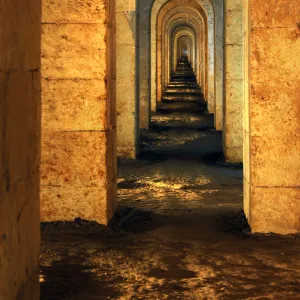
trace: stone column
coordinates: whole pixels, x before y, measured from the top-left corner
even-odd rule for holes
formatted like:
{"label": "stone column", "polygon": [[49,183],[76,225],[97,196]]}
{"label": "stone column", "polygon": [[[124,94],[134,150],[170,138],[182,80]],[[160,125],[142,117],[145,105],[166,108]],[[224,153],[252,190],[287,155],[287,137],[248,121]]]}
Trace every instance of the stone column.
{"label": "stone column", "polygon": [[139,107],[138,96],[137,73],[138,68],[137,63],[137,31],[136,0],[122,1],[124,0],[116,0],[116,33],[117,49],[116,54],[117,72],[116,91],[117,99],[117,148],[118,156],[125,158],[136,158],[139,151]]}
{"label": "stone column", "polygon": [[224,60],[225,64],[224,101],[223,138],[223,150],[227,161],[232,162],[242,162],[243,152],[243,91],[244,87],[243,52],[243,0],[225,0],[225,55]]}
{"label": "stone column", "polygon": [[115,15],[114,1],[100,0],[96,2],[74,2],[55,0],[43,0],[42,46],[42,154],[41,177],[41,213],[42,221],[73,220],[77,217],[84,219],[93,220],[106,225],[112,216],[116,205],[116,154],[115,137],[116,133],[115,120],[115,27],[114,19]]}
{"label": "stone column", "polygon": [[223,1],[214,0],[215,14],[215,56],[215,126],[216,130],[222,130],[223,128],[223,84],[224,80],[223,76],[224,60],[224,40],[223,36],[224,32],[224,18],[223,5]]}
{"label": "stone column", "polygon": [[150,125],[151,117],[151,113],[150,100],[151,102],[150,93],[151,88],[150,83],[150,23],[152,2],[148,0],[138,0],[138,8],[139,16],[138,20],[139,32],[139,71],[140,69],[139,77],[139,81],[140,93],[139,97],[140,101],[140,128],[148,129]]}
{"label": "stone column", "polygon": [[20,0],[2,0],[0,6],[0,133],[0,268],[0,299],[6,300],[15,299],[25,299],[36,300],[40,299],[39,294],[40,216],[39,209],[39,176],[40,154],[40,119],[41,115],[40,98],[40,74],[41,0],[28,1]]}
{"label": "stone column", "polygon": [[[157,62],[156,77],[157,75],[156,81],[157,85],[156,86],[156,91],[157,97],[156,95],[157,102],[161,102],[162,98],[162,84],[161,86],[162,78],[162,47],[161,49],[162,43],[162,34],[158,34],[157,37],[157,43],[156,47],[157,51],[156,52],[157,58]],[[158,23],[158,27],[160,27],[162,26],[161,22],[159,25]],[[162,30],[157,31],[161,33],[162,33]]]}
{"label": "stone column", "polygon": [[250,11],[249,21],[246,25],[246,50],[250,53],[246,57],[247,64],[246,69],[249,82],[246,86],[245,120],[245,210],[253,232],[272,232],[283,234],[300,232],[300,139],[300,124],[299,119],[300,111],[299,90],[300,74],[300,27],[299,23],[300,9],[299,0],[275,0],[265,1],[249,0],[250,8],[245,0],[245,10]]}

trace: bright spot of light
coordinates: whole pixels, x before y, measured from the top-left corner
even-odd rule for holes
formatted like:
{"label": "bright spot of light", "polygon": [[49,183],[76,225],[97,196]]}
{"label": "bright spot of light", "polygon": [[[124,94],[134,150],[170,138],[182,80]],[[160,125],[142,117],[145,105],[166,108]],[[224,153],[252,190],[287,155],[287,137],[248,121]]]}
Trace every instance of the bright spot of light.
{"label": "bright spot of light", "polygon": [[46,281],[45,278],[45,276],[41,274],[39,276],[39,282],[42,283]]}

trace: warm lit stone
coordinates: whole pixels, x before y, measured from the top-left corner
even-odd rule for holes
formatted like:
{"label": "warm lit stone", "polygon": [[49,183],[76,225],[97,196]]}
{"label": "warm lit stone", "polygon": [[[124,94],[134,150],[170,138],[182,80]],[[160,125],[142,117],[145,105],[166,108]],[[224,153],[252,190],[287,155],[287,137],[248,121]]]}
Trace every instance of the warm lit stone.
{"label": "warm lit stone", "polygon": [[247,191],[245,195],[245,205],[249,222],[254,232],[273,232],[281,234],[295,233],[300,231],[299,208],[300,149],[299,138],[300,129],[299,118],[300,105],[299,100],[299,82],[300,74],[299,61],[300,45],[299,40],[300,32],[295,13],[299,15],[299,8],[298,1],[288,1],[281,0],[265,3],[258,1],[251,1],[250,10],[251,14],[247,30],[251,38],[246,40],[246,50],[251,51],[249,56],[247,80],[249,80],[249,97],[246,101],[245,120],[249,117],[250,122],[245,122],[245,140],[244,144],[245,152],[245,179]]}
{"label": "warm lit stone", "polygon": [[[43,221],[70,220],[79,217],[107,224],[116,206],[116,199],[109,198],[117,196],[112,190],[116,188],[116,168],[112,168],[116,163],[115,146],[116,115],[115,104],[115,64],[111,62],[115,57],[115,25],[114,21],[115,11],[114,1],[108,2],[104,1],[67,1],[63,3],[44,0],[44,5],[42,29],[42,100],[43,104],[42,127],[41,201],[41,215]],[[108,194],[108,186],[111,190]]]}
{"label": "warm lit stone", "polygon": [[242,25],[243,13],[243,8],[242,1],[231,0],[227,0],[224,2],[225,6],[225,55],[224,53],[225,77],[225,99],[223,125],[224,132],[223,141],[223,150],[227,161],[232,162],[242,162],[243,158],[243,119],[244,79],[244,73],[243,58],[244,54],[243,41],[243,29]]}
{"label": "warm lit stone", "polygon": [[[104,80],[65,80],[46,80],[44,79],[42,83],[42,89],[44,93],[43,108],[43,128],[46,130],[56,130],[59,128],[66,131],[95,130],[105,130],[109,124],[108,125],[107,109],[106,90]],[[57,101],[57,97],[61,99],[61,101]],[[99,121],[99,115],[103,117]]]}
{"label": "warm lit stone", "polygon": [[138,67],[136,57],[137,53],[136,46],[137,42],[136,15],[136,5],[135,1],[130,1],[116,0],[116,22],[117,26],[116,37],[117,46],[116,50],[117,78],[116,86],[117,112],[117,119],[118,123],[117,132],[117,150],[118,156],[125,158],[136,158],[139,152],[139,115],[138,102],[137,73]]}

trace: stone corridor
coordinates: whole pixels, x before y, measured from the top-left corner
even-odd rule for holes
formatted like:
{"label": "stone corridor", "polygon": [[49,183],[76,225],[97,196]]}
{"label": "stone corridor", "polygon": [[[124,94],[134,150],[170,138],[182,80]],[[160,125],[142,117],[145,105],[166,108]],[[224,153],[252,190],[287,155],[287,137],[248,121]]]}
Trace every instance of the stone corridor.
{"label": "stone corridor", "polygon": [[0,0],[0,300],[92,300],[113,299],[124,300],[273,299],[300,299],[300,184],[300,92],[300,0]]}
{"label": "stone corridor", "polygon": [[119,160],[118,199],[121,208],[112,222],[109,229],[90,222],[80,221],[76,224],[60,222],[42,225],[43,239],[41,257],[41,300],[66,299],[70,300],[131,299],[168,299],[172,300],[229,299],[299,299],[300,287],[300,236],[251,235],[242,210],[242,168],[240,164],[229,164],[224,162],[222,151],[222,138],[221,133],[213,129],[213,116],[202,109],[195,109],[197,104],[191,100],[173,101],[169,98],[159,104],[157,113],[153,115],[151,129],[142,131],[141,154],[137,160]]}

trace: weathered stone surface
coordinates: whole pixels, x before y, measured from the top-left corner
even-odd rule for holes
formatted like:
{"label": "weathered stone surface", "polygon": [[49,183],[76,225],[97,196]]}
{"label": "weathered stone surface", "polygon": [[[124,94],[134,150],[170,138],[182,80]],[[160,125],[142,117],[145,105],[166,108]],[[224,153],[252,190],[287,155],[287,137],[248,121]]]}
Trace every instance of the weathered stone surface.
{"label": "weathered stone surface", "polygon": [[[53,130],[73,131],[104,130],[109,126],[107,102],[106,97],[106,89],[104,80],[71,80],[67,79],[61,80],[48,80],[44,79],[42,82],[43,98],[43,129],[48,131]],[[59,101],[56,99],[62,99]]]}
{"label": "weathered stone surface", "polygon": [[242,1],[230,0],[225,0],[225,51],[224,57],[225,71],[224,77],[225,76],[224,116],[223,121],[224,137],[223,150],[227,161],[232,162],[243,162],[243,115],[244,93],[244,58],[243,35],[243,28],[242,24],[243,14],[243,6]]}
{"label": "weathered stone surface", "polygon": [[75,218],[79,217],[86,220],[98,221],[101,224],[107,224],[108,220],[107,207],[108,202],[107,193],[107,188],[105,188],[94,186],[84,187],[69,185],[65,185],[61,186],[42,186],[41,195],[41,221],[56,221],[60,220],[69,221],[74,221]]}
{"label": "weathered stone surface", "polygon": [[[117,67],[117,86],[119,86],[119,84],[127,84],[127,89],[131,91],[132,93],[135,89],[135,77],[136,73],[135,68],[135,45],[117,45],[117,51],[120,55],[117,56],[117,65],[121,67]],[[131,105],[135,105],[134,101],[133,103],[132,101]],[[116,92],[119,92],[118,88]],[[131,79],[129,83],[129,78]]]}
{"label": "weathered stone surface", "polygon": [[223,123],[224,89],[224,46],[224,12],[223,14],[224,5],[223,1],[213,0],[215,10],[214,8],[215,17],[214,15],[215,27],[215,42],[216,46],[215,65],[215,108],[214,113],[215,111],[215,126],[216,130],[223,130]]}
{"label": "weathered stone surface", "polygon": [[37,0],[12,0],[8,1],[1,1],[0,8],[0,133],[0,299],[7,300],[23,299],[28,300],[39,300],[39,253],[40,241],[39,212],[39,175],[40,153],[40,117],[41,113],[40,102],[40,34],[41,2]]}
{"label": "weathered stone surface", "polygon": [[139,36],[138,43],[139,41],[139,68],[140,106],[140,127],[145,129],[149,128],[150,124],[151,117],[150,88],[150,42],[150,22],[151,14],[152,2],[147,0],[140,0],[138,7],[138,14],[139,28],[138,32]]}
{"label": "weathered stone surface", "polygon": [[122,45],[130,45],[135,46],[137,37],[136,34],[136,12],[135,10],[131,11],[126,10],[124,11],[120,11],[116,13],[116,25],[117,29],[116,34],[117,46],[117,50],[118,52],[118,47]]}
{"label": "weathered stone surface", "polygon": [[106,18],[106,5],[105,1],[91,0],[69,0],[63,1],[43,0],[42,3],[43,4],[42,9],[43,14],[42,17],[43,22],[56,23],[83,23],[96,22],[103,23]]}
{"label": "weathered stone surface", "polygon": [[280,188],[266,187],[256,187],[252,188],[251,215],[251,227],[253,232],[258,232],[267,233],[271,232],[285,234],[298,233],[300,230],[299,212],[300,208],[300,189],[297,189],[285,187]]}
{"label": "weathered stone surface", "polygon": [[42,151],[43,155],[41,167],[41,185],[58,186],[68,186],[70,185],[75,187],[82,186],[105,186],[107,180],[106,151],[107,137],[105,132],[51,132],[43,131]]}
{"label": "weathered stone surface", "polygon": [[138,78],[139,67],[137,61],[137,37],[136,2],[132,0],[130,1],[116,1],[116,24],[117,28],[116,33],[116,39],[117,43],[116,48],[116,60],[117,64],[116,77],[117,79],[116,84],[117,124],[117,150],[118,156],[128,158],[134,158],[138,155],[139,149],[138,141],[139,137],[139,112],[138,103],[139,99]]}
{"label": "weathered stone surface", "polygon": [[121,0],[117,0],[116,5],[116,12],[123,12],[130,11],[132,12],[136,10],[136,3],[135,1]]}
{"label": "weathered stone surface", "polygon": [[102,24],[43,24],[42,29],[42,60],[43,78],[68,79],[78,78],[83,79],[104,79],[106,75],[106,27]]}
{"label": "weathered stone surface", "polygon": [[236,45],[241,45],[243,40],[243,12],[244,11],[240,10],[233,11],[227,11],[226,18],[226,25],[225,29],[229,32],[226,33],[226,40],[227,44]]}
{"label": "weathered stone surface", "polygon": [[254,27],[266,27],[264,28],[271,27],[296,27],[299,20],[300,11],[299,0],[285,0],[275,2],[274,0],[272,3],[262,0],[257,0],[255,5],[251,5],[251,26]]}
{"label": "weathered stone surface", "polygon": [[[300,30],[298,27],[292,28],[254,28],[251,35],[252,55],[251,81],[256,82],[263,82],[267,81],[272,82],[282,82],[295,81],[299,82],[300,78],[300,69],[298,52],[300,47]],[[285,41],[283,43],[278,41]],[[286,54],[290,53],[290,55]]]}
{"label": "weathered stone surface", "polygon": [[280,143],[278,143],[278,137],[274,137],[266,135],[262,137],[251,137],[251,159],[252,181],[258,186],[271,186],[269,187],[278,186],[293,186],[295,187],[299,185],[300,171],[300,162],[299,158],[300,148],[300,143],[299,136],[288,136],[280,138]]}
{"label": "weathered stone surface", "polygon": [[43,221],[71,220],[75,217],[81,217],[107,224],[116,206],[115,193],[111,190],[116,189],[116,167],[112,168],[116,163],[115,129],[116,125],[115,90],[116,67],[115,54],[115,1],[63,1],[44,1],[42,32],[42,41],[43,111],[42,122],[43,128],[41,178],[41,212]]}
{"label": "weathered stone surface", "polygon": [[246,114],[250,119],[246,142],[250,142],[244,146],[250,149],[246,165],[249,175],[245,180],[250,181],[249,210],[248,219],[254,232],[273,232],[281,234],[300,232],[299,209],[299,186],[300,170],[299,117],[300,106],[299,99],[299,85],[300,73],[299,62],[300,56],[299,29],[296,22],[299,11],[298,1],[291,1],[279,0],[266,3],[255,1],[250,2],[249,39],[246,46],[250,51],[248,67],[249,71],[249,95]]}
{"label": "weathered stone surface", "polygon": [[[226,79],[228,84],[230,84],[232,80],[243,79],[243,59],[242,61],[243,55],[243,46],[239,44],[231,45],[230,44],[226,46],[226,51],[227,59],[226,63],[225,72]],[[243,89],[243,85],[240,85],[236,87],[239,89]],[[235,100],[238,101],[242,100],[242,98],[240,99],[241,98]],[[227,88],[226,91],[227,93]]]}
{"label": "weathered stone surface", "polygon": [[277,139],[284,138],[288,135],[290,135],[296,139],[300,134],[300,124],[298,121],[300,113],[300,108],[298,107],[300,90],[300,86],[295,82],[291,84],[287,82],[279,82],[277,83],[268,81],[267,83],[261,83],[259,82],[253,85],[251,99],[251,118],[252,122],[251,133],[252,136],[268,136],[277,137]]}
{"label": "weathered stone surface", "polygon": [[227,161],[234,162],[241,162],[243,154],[243,103],[243,80],[235,79],[229,80],[227,76],[228,81],[226,85],[226,109],[224,115],[226,123],[224,127],[224,134],[223,132],[225,142],[224,149],[225,156]]}

